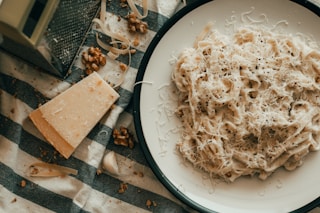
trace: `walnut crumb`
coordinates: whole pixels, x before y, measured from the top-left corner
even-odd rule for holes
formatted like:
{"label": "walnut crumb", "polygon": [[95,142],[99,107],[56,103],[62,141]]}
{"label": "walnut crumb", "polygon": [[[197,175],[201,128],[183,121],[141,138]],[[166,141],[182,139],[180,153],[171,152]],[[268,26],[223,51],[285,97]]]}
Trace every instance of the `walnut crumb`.
{"label": "walnut crumb", "polygon": [[121,183],[119,188],[118,193],[122,194],[123,193],[128,189],[128,185],[125,183]]}
{"label": "walnut crumb", "polygon": [[130,147],[128,148],[132,149],[134,148],[134,142],[132,134],[129,132],[127,128],[121,126],[119,129],[115,129],[113,130],[113,134],[114,144],[119,145],[126,147]]}
{"label": "walnut crumb", "polygon": [[120,7],[123,8],[127,8],[128,7],[127,0],[120,0]]}
{"label": "walnut crumb", "polygon": [[23,189],[26,185],[26,181],[25,180],[21,180],[20,185]]}
{"label": "walnut crumb", "polygon": [[140,177],[144,177],[144,176],[143,172],[139,171],[137,172],[138,171],[134,171],[133,174],[139,176]]}
{"label": "walnut crumb", "polygon": [[39,169],[33,166],[30,166],[31,171],[30,172],[31,175],[35,175],[39,173]]}
{"label": "walnut crumb", "polygon": [[149,209],[151,207],[152,203],[152,201],[148,199],[146,202],[146,205]]}
{"label": "walnut crumb", "polygon": [[157,207],[158,203],[157,205],[156,201],[151,201],[149,198],[146,202],[147,209],[148,208],[152,207],[150,206]]}
{"label": "walnut crumb", "polygon": [[144,176],[143,172],[138,172],[138,176],[140,177],[144,177]]}
{"label": "walnut crumb", "polygon": [[134,47],[135,46],[137,46],[141,43],[140,42],[139,36],[135,36],[135,37],[132,43]]}
{"label": "walnut crumb", "polygon": [[127,70],[128,66],[126,64],[122,63],[120,63],[119,66],[121,70],[121,71],[125,72]]}

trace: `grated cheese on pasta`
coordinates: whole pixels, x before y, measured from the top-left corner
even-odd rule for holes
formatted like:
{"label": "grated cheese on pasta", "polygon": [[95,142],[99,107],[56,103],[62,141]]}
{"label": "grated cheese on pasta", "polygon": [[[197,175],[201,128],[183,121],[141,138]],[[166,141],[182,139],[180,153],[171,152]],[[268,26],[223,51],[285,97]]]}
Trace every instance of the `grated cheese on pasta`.
{"label": "grated cheese on pasta", "polygon": [[183,125],[183,131],[177,147],[183,157],[189,160],[195,167],[199,167],[212,175],[220,177],[229,182],[233,182],[237,177],[257,174],[260,179],[264,180],[280,167],[292,170],[301,165],[306,155],[311,151],[320,150],[320,50],[309,47],[301,38],[290,35],[280,34],[261,28],[240,27],[232,36],[222,34],[207,27],[197,39],[193,47],[184,49],[178,58],[172,76],[173,81],[179,91],[179,105],[176,113]]}

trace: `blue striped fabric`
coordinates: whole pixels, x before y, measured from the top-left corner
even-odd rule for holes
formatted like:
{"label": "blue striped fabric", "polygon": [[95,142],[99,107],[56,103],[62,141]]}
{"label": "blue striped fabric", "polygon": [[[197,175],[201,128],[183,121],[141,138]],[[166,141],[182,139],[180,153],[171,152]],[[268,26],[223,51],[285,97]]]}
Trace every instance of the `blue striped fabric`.
{"label": "blue striped fabric", "polygon": [[[74,83],[82,79],[85,71],[78,55],[69,76],[62,80],[41,71],[0,50],[0,212],[127,212],[194,212],[190,208],[178,201],[157,179],[153,174],[141,151],[138,143],[131,149],[115,145],[112,140],[112,129],[121,125],[128,127],[130,131],[135,132],[132,123],[132,109],[131,100],[136,73],[145,50],[154,35],[176,10],[181,1],[176,0],[159,0],[157,1],[149,1],[150,11],[146,20],[149,26],[149,31],[143,43],[137,47],[137,52],[132,57],[131,67],[126,75],[125,82],[119,89],[120,98],[116,103],[116,107],[95,126],[68,161],[58,154],[52,146],[47,143],[28,118],[30,112],[68,88]],[[41,161],[53,163],[79,170],[78,174],[64,177],[46,178],[29,177],[26,172],[30,164]],[[97,170],[104,155],[108,151],[115,151],[123,175],[119,176],[112,175],[105,172],[97,176]],[[120,7],[119,1],[107,1],[107,19],[116,20],[121,17],[121,21],[125,23],[124,17],[128,14],[128,8]],[[104,76],[116,75],[117,71],[113,70],[119,62],[127,63],[128,57],[119,57],[115,62],[109,59],[106,66],[98,73]],[[93,26],[81,48],[84,50],[91,46],[98,46],[94,34],[100,31]],[[124,193],[119,193],[119,188],[122,183],[126,183],[128,187]],[[155,202],[150,206],[145,204],[149,200]],[[21,187],[21,181],[25,181],[25,186]]]}
{"label": "blue striped fabric", "polygon": [[[78,56],[68,76],[62,80],[41,71],[0,50],[0,171],[0,212],[125,212],[164,212],[170,208],[170,212],[189,212],[188,208],[169,193],[157,180],[151,171],[142,153],[138,144],[132,149],[114,145],[112,141],[112,129],[117,125],[123,125],[134,131],[131,125],[132,117],[132,108],[130,104],[136,73],[145,50],[152,38],[159,29],[171,16],[180,2],[176,1],[167,5],[164,1],[154,1],[151,5],[147,19],[149,30],[148,39],[143,43],[144,47],[137,47],[137,51],[132,57],[130,68],[126,76],[126,84],[118,89],[120,96],[113,111],[96,125],[72,156],[67,160],[60,156],[51,145],[47,143],[28,118],[30,112],[68,88],[83,78],[84,68]],[[26,171],[29,165],[40,161],[49,162],[73,168],[78,170],[78,174],[65,177],[53,178],[42,178],[28,177]],[[101,159],[107,151],[115,151],[120,164],[127,168],[121,169],[128,174],[119,177],[105,173],[97,175],[97,170],[100,166]],[[129,8],[120,8],[120,1],[107,1],[107,19],[112,20],[122,16],[121,22],[125,23],[124,17],[128,14]],[[108,60],[107,64],[99,74],[103,76],[116,75],[118,71],[113,71],[119,62],[128,63],[128,56],[121,56],[115,61]],[[100,31],[93,26],[81,48],[84,50],[91,46],[98,46],[94,35]],[[118,192],[121,183],[126,183],[128,187],[124,194]],[[147,199],[157,203],[157,205],[146,206]],[[26,183],[24,187],[20,186],[22,179]],[[121,117],[125,117],[127,121],[121,122]],[[134,175],[137,173],[144,174],[143,176]],[[102,37],[106,36],[100,33]]]}

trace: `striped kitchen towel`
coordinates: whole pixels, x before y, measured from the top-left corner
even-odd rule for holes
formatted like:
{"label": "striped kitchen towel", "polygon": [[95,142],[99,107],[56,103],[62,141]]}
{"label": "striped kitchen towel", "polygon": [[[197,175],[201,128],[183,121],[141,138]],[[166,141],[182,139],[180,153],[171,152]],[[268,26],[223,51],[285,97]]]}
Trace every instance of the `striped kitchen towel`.
{"label": "striped kitchen towel", "polygon": [[[149,15],[145,20],[148,24],[148,33],[139,37],[139,45],[135,46],[136,53],[132,55],[130,67],[126,73],[124,81],[118,89],[120,97],[112,111],[99,122],[84,140],[71,157],[67,160],[62,157],[50,146],[28,118],[28,114],[42,104],[53,98],[83,78],[85,69],[81,61],[81,54],[77,57],[69,75],[63,80],[43,72],[0,50],[0,212],[151,212],[189,212],[188,208],[180,202],[163,187],[153,174],[146,161],[141,151],[138,143],[131,149],[115,145],[111,141],[112,129],[119,125],[127,127],[130,132],[134,132],[130,102],[133,91],[133,87],[139,64],[148,45],[158,30],[170,17],[175,11],[181,2],[177,0],[158,0],[148,2]],[[107,1],[106,16],[108,26],[111,31],[118,32],[131,39],[133,35],[128,32],[126,16],[131,8],[124,7],[120,0]],[[78,174],[61,177],[46,178],[30,177],[27,172],[30,165],[40,161],[53,163],[72,168],[78,170]],[[115,151],[120,169],[121,176],[112,175],[105,172],[97,174],[104,154],[110,151]],[[128,64],[128,56],[120,56],[117,60],[107,59],[107,64],[97,72],[101,75],[111,81],[119,76],[121,71],[118,67],[120,63]],[[96,32],[99,36],[106,37],[94,23],[81,48],[80,53],[92,46],[97,47]],[[141,1],[136,1],[137,5],[141,8]],[[122,192],[124,185],[126,190]]]}
{"label": "striped kitchen towel", "polygon": [[[124,81],[118,89],[120,97],[111,112],[100,120],[69,159],[65,159],[50,146],[28,118],[29,113],[42,104],[53,98],[83,78],[85,74],[85,68],[81,61],[81,52],[86,51],[90,46],[98,47],[96,35],[103,39],[109,39],[97,25],[93,24],[69,73],[65,79],[60,79],[41,71],[10,55],[0,50],[0,212],[72,212],[76,213],[85,212],[133,212],[194,212],[170,193],[153,174],[141,150],[137,140],[133,149],[113,144],[112,130],[121,126],[127,127],[130,132],[134,133],[131,99],[136,76],[140,62],[149,44],[157,32],[170,17],[183,5],[180,0],[148,0],[148,16],[144,19],[148,24],[148,34],[138,36],[139,44],[133,47],[137,51],[132,56],[130,66],[124,77]],[[119,32],[133,41],[136,37],[128,32],[126,16],[129,12],[130,8],[123,5],[120,0],[107,0],[106,17],[109,29],[114,32]],[[78,174],[61,177],[43,178],[28,176],[29,166],[37,162],[49,162],[78,170]],[[107,58],[107,64],[98,71],[101,76],[111,82],[117,82],[122,73],[120,63],[128,64],[129,56],[121,56],[114,60]],[[104,171],[99,173],[103,156],[110,151],[115,151],[121,175],[114,175]],[[142,9],[142,0],[134,0],[138,7]],[[311,212],[318,213],[318,207]]]}

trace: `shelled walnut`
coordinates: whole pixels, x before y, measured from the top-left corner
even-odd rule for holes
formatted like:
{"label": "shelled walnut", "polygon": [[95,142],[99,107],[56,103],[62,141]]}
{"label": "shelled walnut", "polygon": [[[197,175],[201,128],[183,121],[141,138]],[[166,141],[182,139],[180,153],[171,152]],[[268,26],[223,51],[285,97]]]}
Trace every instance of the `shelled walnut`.
{"label": "shelled walnut", "polygon": [[119,129],[114,129],[113,132],[114,144],[123,146],[128,147],[131,149],[134,148],[134,142],[132,134],[129,132],[127,128],[121,126]]}
{"label": "shelled walnut", "polygon": [[91,47],[86,51],[82,52],[82,56],[81,60],[83,64],[84,64],[86,69],[85,72],[88,75],[95,71],[98,71],[100,68],[100,66],[104,66],[106,63],[106,56],[102,53],[100,48],[96,47]]}
{"label": "shelled walnut", "polygon": [[139,32],[143,34],[147,33],[148,29],[148,23],[141,20],[132,12],[130,14],[126,16],[126,17],[128,21],[128,26],[129,32]]}
{"label": "shelled walnut", "polygon": [[122,194],[128,189],[128,185],[125,183],[120,183],[119,190],[118,188],[118,193]]}

